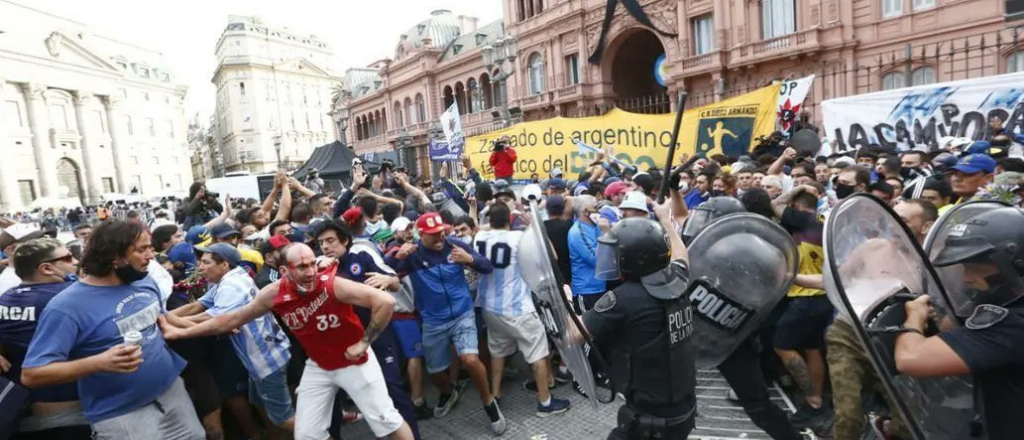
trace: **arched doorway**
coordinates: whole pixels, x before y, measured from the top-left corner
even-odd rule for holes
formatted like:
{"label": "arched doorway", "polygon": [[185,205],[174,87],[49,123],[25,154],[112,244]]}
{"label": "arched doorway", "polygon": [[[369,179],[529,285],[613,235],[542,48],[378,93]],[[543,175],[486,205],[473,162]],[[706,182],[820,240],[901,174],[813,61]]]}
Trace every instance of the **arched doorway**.
{"label": "arched doorway", "polygon": [[604,78],[611,78],[617,107],[639,113],[669,113],[669,101],[666,87],[659,84],[655,74],[657,60],[665,54],[665,50],[657,36],[649,30],[638,28],[625,31],[610,44],[603,63],[602,71]]}
{"label": "arched doorway", "polygon": [[84,201],[84,193],[80,184],[80,174],[79,167],[71,160],[67,158],[63,158],[57,161],[58,195],[63,198],[77,198],[81,201]]}

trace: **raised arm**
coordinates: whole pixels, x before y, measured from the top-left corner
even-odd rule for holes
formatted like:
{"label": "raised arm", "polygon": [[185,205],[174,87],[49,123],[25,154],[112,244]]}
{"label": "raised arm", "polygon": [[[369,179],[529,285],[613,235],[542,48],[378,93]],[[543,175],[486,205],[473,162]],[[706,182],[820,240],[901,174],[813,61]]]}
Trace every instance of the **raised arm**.
{"label": "raised arm", "polygon": [[260,209],[266,213],[269,216],[272,211],[276,200],[280,192],[282,183],[281,177],[279,177],[283,172],[279,170],[277,175],[275,175],[274,186],[271,192],[264,201]]}
{"label": "raised arm", "polygon": [[797,155],[797,151],[791,147],[788,147],[778,159],[767,169],[766,174],[769,175],[776,175],[778,176],[783,174],[784,167],[786,162],[790,160],[795,159]]}
{"label": "raised arm", "polygon": [[285,182],[282,186],[277,216],[276,215],[275,220],[288,221],[290,217],[290,213],[292,205],[292,197],[290,189]]}
{"label": "raised arm", "polygon": [[317,193],[305,187],[303,184],[293,177],[289,177],[289,188],[296,191],[300,192],[304,197],[309,198],[313,197]]}

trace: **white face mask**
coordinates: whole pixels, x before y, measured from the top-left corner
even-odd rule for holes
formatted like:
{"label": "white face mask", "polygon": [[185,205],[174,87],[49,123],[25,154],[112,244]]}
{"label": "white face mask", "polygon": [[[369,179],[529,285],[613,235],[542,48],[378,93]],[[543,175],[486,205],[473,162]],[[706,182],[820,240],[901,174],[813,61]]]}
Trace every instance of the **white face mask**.
{"label": "white face mask", "polygon": [[601,217],[599,213],[593,213],[589,215],[589,218],[594,225],[598,224]]}

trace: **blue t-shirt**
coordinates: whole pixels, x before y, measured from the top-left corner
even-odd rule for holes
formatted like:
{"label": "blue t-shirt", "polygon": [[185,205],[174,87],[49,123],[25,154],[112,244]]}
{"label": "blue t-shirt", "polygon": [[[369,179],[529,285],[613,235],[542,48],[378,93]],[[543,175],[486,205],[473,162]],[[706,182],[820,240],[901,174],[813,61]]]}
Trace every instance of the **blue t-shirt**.
{"label": "blue t-shirt", "polygon": [[[27,353],[29,345],[36,330],[38,319],[50,301],[59,293],[71,284],[62,282],[32,285],[23,285],[11,289],[0,298],[0,342],[4,347],[6,357],[12,366],[6,377],[15,382],[20,384],[22,365]],[[31,390],[31,399],[36,402],[62,402],[79,400],[76,383],[65,384]]]}
{"label": "blue t-shirt", "polygon": [[78,390],[85,416],[92,424],[129,413],[150,403],[167,391],[185,367],[185,361],[169,349],[157,324],[157,318],[164,312],[159,291],[152,279],[147,278],[133,284],[108,287],[99,287],[76,282],[52,299],[41,315],[35,335],[32,339],[23,368],[41,367],[53,363],[80,359],[99,354],[123,342],[124,335],[133,330],[143,334],[142,349],[143,361],[136,372],[128,374],[102,372],[83,377],[78,382]]}

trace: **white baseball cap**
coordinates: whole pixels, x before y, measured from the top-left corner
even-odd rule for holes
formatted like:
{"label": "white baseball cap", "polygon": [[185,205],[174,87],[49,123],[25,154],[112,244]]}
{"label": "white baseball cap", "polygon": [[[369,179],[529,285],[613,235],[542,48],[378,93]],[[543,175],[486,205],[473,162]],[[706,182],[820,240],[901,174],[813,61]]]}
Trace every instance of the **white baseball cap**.
{"label": "white baseball cap", "polygon": [[619,207],[621,209],[632,209],[644,212],[649,214],[650,212],[647,206],[647,198],[645,194],[639,191],[632,191],[626,193],[625,197]]}
{"label": "white baseball cap", "polygon": [[543,192],[539,184],[531,184],[523,188],[522,194],[522,199],[528,201],[534,200],[539,203],[543,197]]}
{"label": "white baseball cap", "polygon": [[399,216],[391,223],[390,228],[392,232],[403,231],[413,224],[407,217],[403,216]]}

